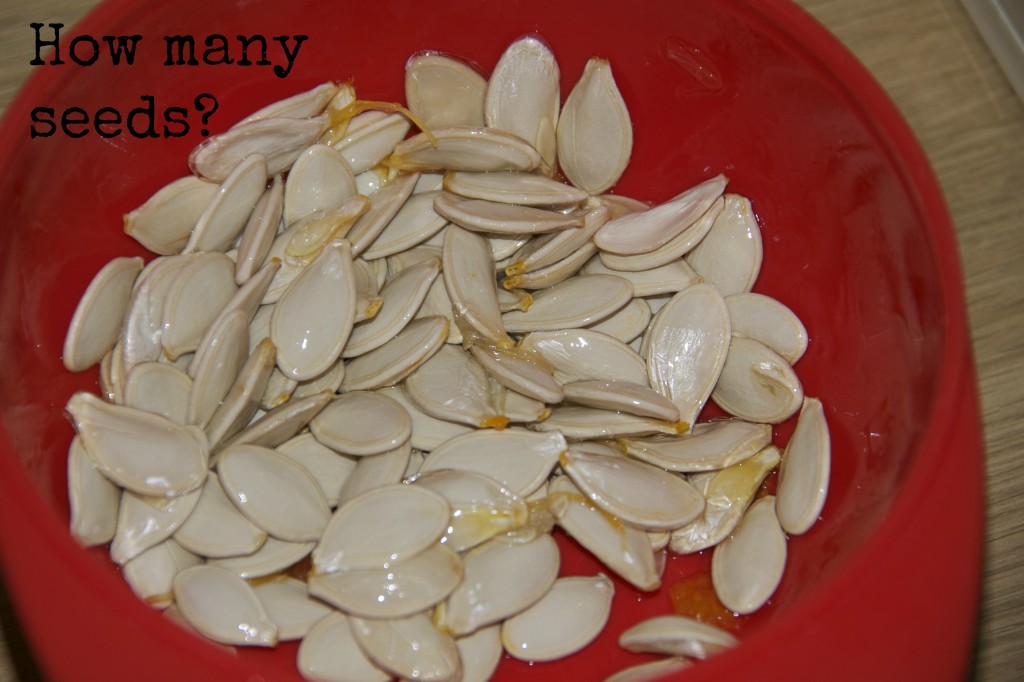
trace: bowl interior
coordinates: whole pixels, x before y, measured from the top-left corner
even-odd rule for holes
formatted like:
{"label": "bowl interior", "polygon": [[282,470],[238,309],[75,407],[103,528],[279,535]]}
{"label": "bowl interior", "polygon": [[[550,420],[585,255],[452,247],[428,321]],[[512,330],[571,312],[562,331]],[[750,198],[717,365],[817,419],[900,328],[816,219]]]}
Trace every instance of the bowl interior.
{"label": "bowl interior", "polygon": [[[15,130],[0,193],[8,224],[1,234],[0,343],[7,357],[0,381],[0,415],[14,452],[49,512],[53,533],[65,533],[68,505],[65,489],[65,455],[73,432],[61,412],[74,389],[96,390],[96,371],[68,374],[59,361],[67,323],[82,292],[96,271],[113,256],[145,253],[121,230],[121,217],[168,181],[187,173],[186,154],[200,139],[195,96],[214,94],[219,106],[208,122],[211,133],[223,130],[257,107],[327,80],[353,80],[361,99],[402,100],[404,62],[417,51],[436,50],[471,60],[486,76],[508,43],[525,33],[536,33],[549,44],[560,64],[564,97],[592,55],[608,59],[634,122],[634,156],[615,193],[658,202],[720,171],[730,178],[729,190],[750,196],[760,221],[766,251],[756,290],[778,298],[799,314],[810,332],[810,349],[796,367],[807,394],[823,399],[832,434],[834,471],[822,520],[811,533],[791,540],[787,573],[769,608],[745,624],[748,631],[763,629],[816,591],[862,544],[882,519],[919,452],[915,446],[927,425],[943,353],[944,312],[938,292],[942,286],[922,206],[886,140],[840,80],[771,18],[769,10],[739,2],[655,1],[633,11],[620,2],[553,3],[546,0],[342,3],[250,1],[237,5],[177,0],[117,4],[116,18],[95,31],[143,35],[135,65],[43,66],[5,124]],[[153,95],[158,131],[167,106],[187,107],[192,130],[185,138],[28,137],[26,109],[35,106],[130,109],[144,105],[143,95]],[[512,662],[503,665],[500,679],[605,673],[641,659],[619,650],[615,642],[621,630],[644,617],[671,611],[666,589],[644,596],[618,580],[613,619],[594,647],[560,662],[532,667]],[[234,36],[261,33],[269,39],[268,58],[275,66],[287,63],[276,36],[307,35],[287,78],[275,77],[269,65],[164,66],[164,35],[192,34],[200,42],[214,28],[237,47]],[[137,602],[99,550],[73,552],[68,572],[92,575],[148,637],[171,628]],[[241,659],[287,678],[293,675],[293,646],[275,653],[243,651]],[[708,568],[709,555],[670,559],[664,585]],[[562,539],[569,552],[563,574],[593,573],[600,565]],[[776,428],[776,442],[783,444],[793,429],[791,422]]]}

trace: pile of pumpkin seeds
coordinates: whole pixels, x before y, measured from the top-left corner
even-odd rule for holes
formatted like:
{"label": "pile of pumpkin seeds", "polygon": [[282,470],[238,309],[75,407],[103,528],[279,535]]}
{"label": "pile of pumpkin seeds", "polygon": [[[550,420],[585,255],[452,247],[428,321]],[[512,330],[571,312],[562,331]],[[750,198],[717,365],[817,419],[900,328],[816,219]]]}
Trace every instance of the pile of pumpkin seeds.
{"label": "pile of pumpkin seeds", "polygon": [[[667,554],[713,550],[712,581],[721,603],[738,614],[754,612],[769,600],[784,573],[787,536],[806,532],[822,512],[829,476],[829,436],[821,401],[805,395],[793,368],[808,345],[805,326],[782,302],[751,291],[762,263],[762,239],[750,200],[727,192],[727,177],[715,175],[656,206],[610,193],[631,158],[633,127],[608,62],[592,58],[563,103],[556,59],[542,40],[529,35],[509,45],[487,80],[466,62],[438,53],[417,54],[406,64],[406,106],[359,100],[351,84],[328,83],[266,107],[194,148],[189,171],[125,217],[125,231],[157,256],[114,258],[94,277],[71,320],[62,360],[71,372],[99,366],[100,394],[77,392],[66,405],[76,432],[67,460],[72,534],[84,546],[106,545],[133,590],[149,604],[222,645],[267,647],[299,638],[298,669],[307,680],[487,680],[505,654],[530,662],[562,658],[587,646],[607,623],[617,578],[640,591],[659,590]],[[631,626],[620,638],[621,647],[665,657],[612,675],[614,681],[650,679],[737,644],[734,635],[691,618],[668,614]],[[559,577],[560,552],[550,533],[556,526],[603,563],[609,574]],[[772,444],[772,426],[796,415],[796,429],[784,452]],[[697,422],[709,398],[732,417]],[[776,495],[757,495],[764,479],[779,469]]]}

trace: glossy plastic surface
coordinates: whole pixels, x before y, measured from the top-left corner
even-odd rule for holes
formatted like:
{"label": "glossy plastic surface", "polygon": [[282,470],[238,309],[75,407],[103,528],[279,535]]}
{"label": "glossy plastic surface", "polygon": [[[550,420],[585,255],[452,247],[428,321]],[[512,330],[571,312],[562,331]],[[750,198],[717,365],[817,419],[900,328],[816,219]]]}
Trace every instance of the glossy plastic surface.
{"label": "glossy plastic surface", "polygon": [[[53,680],[294,680],[294,645],[233,656],[194,638],[136,600],[102,550],[82,551],[68,537],[64,461],[72,432],[61,411],[74,389],[95,389],[95,370],[69,375],[59,363],[64,334],[75,304],[94,273],[113,256],[144,253],[121,229],[121,216],[170,180],[187,173],[186,154],[201,138],[193,99],[205,91],[219,100],[209,128],[217,133],[261,105],[329,79],[354,81],[363,99],[401,99],[405,60],[420,50],[438,50],[470,59],[487,74],[508,42],[534,31],[550,44],[560,64],[564,96],[592,55],[609,59],[636,130],[633,160],[615,192],[660,201],[720,171],[730,176],[730,189],[749,196],[762,224],[766,260],[756,290],[780,298],[802,318],[810,332],[810,349],[796,367],[808,394],[822,398],[833,437],[833,476],[822,520],[809,534],[791,540],[787,573],[770,606],[744,624],[742,647],[695,667],[684,679],[962,679],[968,661],[976,618],[982,523],[980,435],[956,244],[943,199],[922,151],[881,89],[837,42],[794,5],[770,0],[658,0],[646,3],[448,0],[444,3],[275,1],[117,0],[103,5],[78,27],[91,35],[138,34],[144,36],[135,66],[42,66],[11,107],[0,131],[0,200],[6,220],[0,239],[0,347],[5,355],[0,387],[0,550],[6,578],[43,667]],[[170,105],[189,108],[192,132],[184,139],[28,138],[30,109],[117,106],[123,113],[142,104],[141,95],[153,95],[157,114]],[[561,662],[532,666],[506,660],[497,680],[596,680],[646,658],[619,650],[617,634],[642,618],[670,611],[668,590],[642,596],[618,580],[612,620],[595,645]],[[308,35],[288,78],[276,78],[268,66],[163,66],[163,35]],[[562,537],[565,574],[594,573],[599,565]],[[707,555],[670,560],[665,585],[709,566]],[[268,59],[283,64],[280,43],[271,41]],[[792,430],[792,422],[776,429],[781,444]]]}

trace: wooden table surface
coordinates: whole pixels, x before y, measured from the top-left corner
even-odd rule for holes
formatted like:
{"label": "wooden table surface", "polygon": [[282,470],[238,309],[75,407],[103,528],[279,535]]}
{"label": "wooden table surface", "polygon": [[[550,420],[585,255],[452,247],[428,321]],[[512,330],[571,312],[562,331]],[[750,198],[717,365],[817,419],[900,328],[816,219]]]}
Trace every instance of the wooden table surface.
{"label": "wooden table surface", "polygon": [[[960,243],[986,436],[987,456],[987,539],[982,603],[973,680],[990,682],[1024,679],[1024,506],[1024,413],[1024,279],[1020,275],[1024,261],[1024,104],[1017,98],[959,0],[798,0],[850,48],[882,84],[904,114],[930,158],[948,200]],[[70,27],[95,4],[95,0],[4,0],[0,5],[0,108],[6,106],[29,71],[33,45],[29,23],[59,21]],[[39,680],[5,594],[0,591],[0,682]],[[941,618],[942,594],[935,597]],[[913,615],[904,626],[913,628]]]}

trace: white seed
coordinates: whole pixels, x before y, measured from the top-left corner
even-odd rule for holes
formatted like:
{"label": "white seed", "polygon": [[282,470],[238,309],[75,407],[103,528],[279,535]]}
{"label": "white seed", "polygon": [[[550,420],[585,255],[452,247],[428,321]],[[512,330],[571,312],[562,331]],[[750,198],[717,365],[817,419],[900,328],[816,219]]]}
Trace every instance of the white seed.
{"label": "white seed", "polygon": [[211,558],[219,558],[248,555],[258,550],[267,539],[267,532],[255,525],[244,516],[225,494],[216,473],[210,473],[192,512],[174,534],[174,538],[183,548],[200,555]]}
{"label": "white seed", "polygon": [[315,87],[284,99],[276,101],[261,108],[240,121],[239,125],[257,120],[280,117],[297,118],[307,118],[321,113],[327,105],[339,92],[339,86],[333,82],[326,82]]}
{"label": "white seed", "polygon": [[785,568],[787,550],[786,539],[775,512],[775,498],[767,495],[752,504],[731,536],[716,547],[712,559],[712,581],[717,595],[726,607],[737,613],[748,614],[758,609],[768,601],[780,582]]}
{"label": "white seed", "polygon": [[652,308],[644,298],[633,298],[628,304],[612,315],[596,323],[589,325],[588,329],[606,334],[628,344],[636,339],[645,332],[652,318]]}
{"label": "white seed", "polygon": [[421,465],[420,472],[413,481],[414,485],[428,488],[445,498],[452,510],[449,526],[440,542],[460,553],[497,535],[514,530],[528,522],[529,511],[524,501],[494,478],[468,470],[450,469],[423,470]]}
{"label": "white seed", "polygon": [[123,405],[161,415],[179,424],[185,424],[192,382],[187,373],[169,364],[161,362],[144,362],[136,365],[130,370],[124,384]]}
{"label": "white seed", "polygon": [[291,542],[313,541],[319,538],[330,516],[330,511],[318,484],[306,470],[288,458],[268,448],[248,444],[229,446],[221,452],[217,467],[224,490],[228,497],[249,520],[275,537]]}
{"label": "white seed", "polygon": [[351,199],[337,209],[305,218],[276,236],[267,255],[267,262],[279,261],[280,265],[261,302],[265,304],[274,304],[328,243],[342,241],[355,221],[364,213],[368,204],[366,197],[358,196]]}
{"label": "white seed", "polygon": [[599,194],[601,195],[591,196],[588,202],[588,206],[594,207],[599,206],[605,206],[611,213],[611,218],[616,218],[633,213],[644,211],[651,208],[650,204],[644,202],[636,199],[625,196],[613,194]]}
{"label": "white seed", "polygon": [[791,365],[796,363],[806,350],[808,339],[805,327],[796,315],[782,303],[766,295],[748,292],[731,295],[725,298],[732,325],[732,333],[759,341],[773,350],[785,359]]}
{"label": "white seed", "polygon": [[543,365],[538,356],[517,349],[495,344],[477,344],[469,348],[472,356],[488,374],[507,387],[529,397],[545,403],[556,403],[562,401],[563,393],[561,387],[552,375],[551,370]]}
{"label": "white seed", "polygon": [[278,350],[277,361],[279,368],[290,378],[299,381],[313,378],[325,371],[338,359],[352,329],[355,315],[355,283],[350,249],[347,242],[342,241],[339,245],[329,245],[292,284],[275,306],[271,321],[270,336]]}
{"label": "white seed", "polygon": [[[169,606],[163,609],[162,616],[166,621],[196,637],[201,637],[205,636],[187,621],[176,604],[172,602]],[[224,652],[232,656],[237,656],[238,650],[236,646],[225,644],[206,639],[214,648]]]}
{"label": "white seed", "polygon": [[801,534],[809,530],[820,514],[826,500],[831,466],[831,446],[829,430],[821,402],[818,398],[805,397],[795,430],[786,448],[779,474],[776,508],[783,528],[790,534]]}
{"label": "white seed", "polygon": [[356,90],[352,82],[348,81],[339,85],[338,90],[328,104],[324,112],[328,117],[328,125],[325,131],[320,137],[318,141],[323,144],[330,146],[340,139],[345,133],[351,120],[359,109]]}
{"label": "white seed", "polygon": [[392,561],[379,567],[312,574],[309,578],[308,590],[311,595],[327,602],[351,615],[367,618],[380,619],[404,618],[426,610],[441,602],[452,592],[463,577],[462,560],[458,554],[445,546],[435,545],[407,559]]}
{"label": "white seed", "polygon": [[120,342],[116,342],[114,347],[101,358],[99,365],[99,375],[98,380],[101,396],[110,402],[117,403],[123,403],[123,398],[120,394],[124,381],[123,377],[118,376],[116,382],[112,371],[114,363],[115,352],[117,357],[123,359],[120,349]]}
{"label": "white seed", "polygon": [[647,464],[619,456],[607,456],[571,451],[563,458],[562,469],[589,499],[616,518],[646,530],[673,530],[690,522],[700,515],[705,505],[704,497],[683,478]]}
{"label": "white seed", "polygon": [[184,549],[172,539],[168,539],[142,552],[125,563],[122,567],[122,574],[134,593],[149,605],[156,608],[165,608],[173,604],[173,579],[183,569],[202,563],[202,558]]}
{"label": "white seed", "polygon": [[514,254],[512,263],[505,268],[505,273],[509,277],[546,268],[566,259],[589,243],[593,235],[609,218],[609,211],[602,206],[582,213],[582,227],[570,228],[549,234],[537,236],[531,239]]}
{"label": "white seed", "polygon": [[732,532],[767,476],[779,464],[780,454],[776,446],[768,446],[753,457],[713,473],[705,474],[708,478],[702,487],[707,502],[700,518],[685,526],[673,530],[670,543],[673,551],[682,554],[699,551],[716,545],[722,541]]}
{"label": "white seed", "polygon": [[462,665],[462,675],[461,682],[488,682],[503,657],[504,652],[501,641],[499,624],[479,629],[472,634],[457,638],[455,642]]}
{"label": "white seed", "polygon": [[404,390],[399,387],[386,387],[377,391],[390,398],[401,405],[409,415],[411,422],[411,432],[410,443],[413,448],[420,451],[429,452],[447,440],[471,432],[470,428],[451,421],[436,418],[425,412],[409,398]]}
{"label": "white seed", "polygon": [[285,376],[276,365],[275,357],[275,365],[271,372],[264,394],[260,397],[259,409],[267,412],[283,406],[292,397],[297,386],[298,382]]}
{"label": "white seed", "polygon": [[332,613],[332,609],[309,595],[305,583],[291,578],[256,583],[253,588],[255,593],[271,621],[278,627],[279,641],[290,641],[303,639],[316,623]]}
{"label": "white seed", "polygon": [[122,494],[118,511],[117,528],[110,547],[111,559],[121,565],[143,551],[160,543],[168,538],[178,529],[194,510],[200,496],[201,490],[197,490],[172,498],[143,498],[125,489]]}
{"label": "white seed", "polygon": [[252,554],[218,559],[210,558],[207,564],[221,567],[232,572],[242,578],[249,579],[263,577],[281,572],[304,558],[313,550],[315,543],[309,542],[288,542],[269,536],[260,548]]}
{"label": "white seed", "polygon": [[587,325],[608,317],[627,304],[633,296],[632,286],[625,278],[609,275],[581,275],[567,280],[535,295],[533,303],[528,311],[512,311],[502,315],[502,321],[506,330],[515,333],[573,328]]}
{"label": "white seed", "polygon": [[715,285],[724,296],[750,291],[759,273],[763,257],[763,248],[761,234],[749,200],[738,195],[726,194],[725,205],[706,237],[685,256],[686,261],[705,280]]}
{"label": "white seed", "polygon": [[247,360],[249,321],[241,310],[235,310],[218,320],[205,337],[190,368],[193,374],[186,417],[188,423],[205,427],[236,381]]}
{"label": "white seed", "polygon": [[521,423],[528,423],[545,420],[550,414],[550,409],[542,402],[526,396],[504,386],[491,377],[488,377],[491,404],[500,414],[508,418],[510,422]]}
{"label": "white seed", "polygon": [[638,271],[656,268],[678,260],[696,246],[710,230],[724,206],[724,200],[720,196],[695,222],[664,244],[653,251],[630,255],[622,255],[606,251],[601,251],[600,260],[608,267],[615,270],[627,270]]}
{"label": "white seed", "polygon": [[623,438],[620,442],[629,455],[670,471],[689,472],[707,471],[725,468],[744,460],[756,454],[771,441],[771,427],[765,424],[754,423],[736,419],[727,419],[698,423],[686,434],[673,438],[654,437],[642,439]]}
{"label": "white seed", "polygon": [[207,474],[208,449],[205,436],[195,427],[181,426],[161,416],[127,407],[109,404],[90,394],[78,391],[68,402],[67,408],[90,459],[100,471],[118,485],[144,496],[173,497],[187,493],[201,486]]}
{"label": "white seed", "polygon": [[354,469],[346,479],[339,493],[339,504],[342,504],[368,491],[401,482],[412,461],[412,451],[410,443],[407,441],[397,447],[380,454],[365,456],[359,458]]}
{"label": "white seed", "polygon": [[366,656],[356,642],[347,616],[339,612],[334,612],[317,622],[302,641],[299,647],[297,662],[299,671],[305,679],[317,682],[387,682],[392,679],[390,674],[375,666]]}
{"label": "white seed", "polygon": [[388,278],[396,276],[404,270],[410,267],[441,257],[441,251],[440,247],[432,246],[423,244],[393,255],[386,259],[387,273]]}
{"label": "white seed", "polygon": [[514,234],[506,236],[501,236],[496,235],[488,235],[488,241],[491,249],[492,259],[495,263],[495,267],[498,271],[505,266],[505,262],[520,248],[530,239],[530,236],[525,234]]}
{"label": "white seed", "polygon": [[532,303],[532,295],[524,290],[497,288],[497,295],[501,312],[507,312],[514,309],[527,310]]}
{"label": "white seed", "polygon": [[446,342],[450,344],[462,344],[463,340],[461,332],[456,324],[452,303],[446,288],[443,277],[439,277],[434,280],[420,309],[416,314],[415,318],[438,316],[444,316],[449,322],[449,332]]}
{"label": "white seed", "polygon": [[350,167],[352,172],[357,174],[373,169],[391,153],[397,143],[405,137],[409,129],[410,125],[404,116],[377,111],[366,111],[354,117],[350,120],[344,137],[332,144]]}
{"label": "white seed", "polygon": [[[440,231],[448,222],[434,210],[434,199],[441,192],[427,192],[409,196],[404,201],[387,224],[363,252],[363,257],[368,260],[386,257],[408,249],[429,239]],[[400,194],[390,199],[397,203]]]}
{"label": "white seed", "polygon": [[195,174],[216,182],[222,182],[241,161],[251,155],[260,154],[266,157],[268,178],[288,169],[301,152],[320,137],[326,130],[329,124],[329,116],[322,114],[316,117],[300,119],[284,117],[265,118],[239,125],[221,134],[209,137],[192,150],[188,160],[190,168]]}
{"label": "white seed", "polygon": [[541,434],[518,428],[510,428],[502,431],[478,430],[446,442],[430,453],[421,467],[421,472],[428,472],[444,469],[452,469],[475,472],[497,480],[519,497],[525,497],[534,491],[547,479],[559,458],[567,449],[565,438],[557,431]]}
{"label": "white seed", "polygon": [[403,171],[423,171],[456,170],[481,172],[510,170],[519,171],[532,171],[541,165],[541,156],[532,146],[517,136],[494,128],[456,127],[447,127],[433,130],[433,141],[423,132],[399,143],[390,157],[384,161],[385,165]]}
{"label": "white seed", "polygon": [[[506,278],[502,283],[504,288],[545,289],[563,282],[579,272],[586,262],[592,258],[596,252],[596,247],[591,243],[587,242],[574,252],[562,259],[542,268],[519,274]],[[515,262],[510,265],[505,267],[515,267]]]}
{"label": "white seed", "polygon": [[703,215],[721,195],[728,181],[724,175],[717,175],[681,193],[668,201],[643,211],[629,214],[607,222],[595,236],[595,242],[602,251],[625,255],[639,254],[653,251],[665,245],[685,231]]}
{"label": "white seed", "polygon": [[336,507],[339,501],[340,492],[345,482],[356,467],[356,460],[342,455],[318,442],[312,434],[307,432],[294,437],[279,445],[276,450],[304,467],[318,483],[330,507]]}
{"label": "white seed", "polygon": [[353,259],[356,300],[356,311],[354,321],[356,323],[374,319],[383,302],[379,294],[380,287],[377,276],[376,268],[367,261],[361,258]]}
{"label": "white seed", "polygon": [[410,452],[407,465],[404,472],[401,477],[401,482],[408,483],[418,475],[421,466],[426,454],[418,450],[412,449],[410,444]]}
{"label": "white seed", "polygon": [[456,226],[450,226],[445,233],[442,255],[442,272],[445,285],[458,326],[465,334],[465,328],[471,329],[485,340],[496,341],[507,339],[496,291],[493,262],[489,245],[484,237]]}
{"label": "white seed", "polygon": [[616,441],[610,440],[582,440],[571,443],[569,447],[570,452],[612,457],[621,457],[624,453]]}
{"label": "white seed", "polygon": [[[281,267],[281,261],[276,259],[269,261],[258,270],[242,284],[224,306],[218,317],[225,316],[236,309],[243,312],[249,321],[251,329],[255,327],[254,323],[257,315],[260,310],[262,301],[273,282],[274,278]],[[250,334],[250,352],[254,349],[256,344],[265,337],[269,336],[269,333],[261,333],[257,335]],[[268,326],[262,331],[269,332],[269,316],[267,317]],[[273,311],[271,305],[268,310]]]}
{"label": "white seed", "polygon": [[533,541],[521,544],[510,544],[494,539],[467,552],[464,558],[464,578],[445,603],[440,616],[440,624],[457,636],[469,634],[482,627],[493,624],[528,608],[544,596],[555,582],[560,564],[560,555],[556,544],[550,535],[542,535]]}
{"label": "white seed", "polygon": [[380,392],[354,391],[342,395],[335,399],[310,421],[310,429],[318,441],[341,453],[358,456],[379,454],[398,447],[411,437],[412,422],[403,406]]}
{"label": "white seed", "polygon": [[410,375],[431,358],[444,345],[448,330],[448,320],[442,317],[427,317],[412,321],[391,340],[378,348],[349,361],[342,387],[345,391],[366,390],[393,385]]}
{"label": "white seed", "polygon": [[67,479],[68,483],[70,514],[70,530],[74,538],[85,547],[105,544],[113,538],[117,524],[118,508],[121,496],[120,489],[98,470],[89,458],[82,444],[80,436],[76,436],[72,440],[68,453]]}
{"label": "white seed", "polygon": [[603,682],[656,682],[660,680],[673,678],[676,674],[684,672],[693,665],[688,659],[679,657],[669,657],[628,667],[606,678]]}
{"label": "white seed", "polygon": [[557,146],[555,134],[557,128],[560,102],[559,81],[559,69],[554,56],[546,45],[535,37],[527,36],[512,42],[502,54],[489,79],[484,106],[485,120],[488,126],[510,132],[531,143],[540,153],[548,169],[555,169]]}
{"label": "white seed", "polygon": [[599,331],[588,329],[562,329],[557,331],[533,332],[526,335],[520,344],[522,348],[536,351],[552,367],[555,379],[563,384],[579,381],[596,380],[621,380],[644,385],[647,381],[646,366],[642,357],[623,342]]}
{"label": "white seed", "polygon": [[618,380],[608,381],[596,381],[592,380],[568,383],[562,386],[566,401],[597,408],[624,412],[670,422],[677,422],[679,418],[678,408],[669,400],[651,389],[647,385]]}
{"label": "white seed", "polygon": [[176,575],[173,582],[175,601],[181,613],[189,623],[207,637],[221,643],[239,645],[274,646],[278,640],[277,626],[270,620],[253,590],[244,580],[226,570],[215,566],[198,565],[187,568]]}
{"label": "white seed", "polygon": [[322,212],[338,208],[358,193],[353,170],[342,155],[333,148],[322,144],[312,144],[298,156],[289,172],[285,186],[283,218],[286,226],[290,226],[303,218]]}
{"label": "white seed", "polygon": [[608,438],[620,436],[636,436],[660,433],[675,435],[685,426],[679,422],[668,422],[615,411],[572,405],[563,405],[553,408],[549,418],[532,426],[539,431],[559,431],[570,439],[589,439]]}
{"label": "white seed", "polygon": [[647,652],[666,655],[704,659],[715,653],[734,646],[739,643],[733,635],[717,627],[683,616],[658,616],[641,622],[629,628],[620,635],[619,645],[632,652]]}
{"label": "white seed", "polygon": [[651,591],[658,589],[661,583],[661,568],[645,532],[631,525],[623,523],[602,511],[580,492],[567,476],[560,476],[553,479],[549,485],[548,502],[559,526],[612,571],[640,590]]}
{"label": "white seed", "polygon": [[671,533],[666,531],[648,531],[647,535],[651,543],[652,548],[655,552],[665,549],[669,545],[671,538]]}
{"label": "white seed", "polygon": [[82,371],[99,362],[102,357],[113,348],[126,313],[133,285],[142,269],[144,261],[137,257],[113,258],[96,274],[84,293],[73,315],[66,335],[62,357],[64,366],[70,371]]}
{"label": "white seed", "polygon": [[237,434],[227,441],[226,445],[250,444],[273,448],[288,440],[305,427],[314,416],[330,402],[334,394],[330,391],[323,392],[303,398],[288,401],[258,417]]}
{"label": "white seed", "polygon": [[578,651],[590,643],[603,629],[609,617],[614,589],[612,581],[602,574],[592,577],[579,576],[557,579],[549,592],[531,607],[503,622],[501,632],[502,643],[506,651],[515,658],[528,661],[547,661],[562,658]]}
{"label": "white seed", "polygon": [[419,193],[437,191],[443,189],[443,179],[446,173],[440,172],[429,172],[425,173],[417,174],[418,178],[413,193]]}
{"label": "white seed", "polygon": [[557,140],[558,156],[562,170],[573,185],[592,194],[600,194],[615,184],[625,169],[632,151],[632,127],[626,106],[613,77],[610,64],[604,60],[593,58],[587,62],[583,74],[566,99],[557,126]]}
{"label": "white seed", "polygon": [[412,173],[401,175],[387,183],[369,197],[369,207],[350,229],[346,236],[351,243],[353,256],[359,256],[376,240],[404,205],[416,186],[419,174]]}
{"label": "white seed", "polygon": [[483,127],[484,123],[484,101],[488,82],[469,65],[457,59],[442,54],[429,52],[413,56],[406,65],[405,78],[405,94],[409,109],[430,129],[457,126]]}
{"label": "white seed", "polygon": [[460,662],[453,638],[448,634],[436,628],[427,614],[417,614],[405,618],[389,620],[372,620],[353,617],[349,619],[353,634],[361,649],[374,664],[402,679],[429,682],[456,682],[460,675]]}
{"label": "white seed", "polygon": [[258,409],[261,398],[266,391],[270,377],[275,367],[276,349],[268,338],[264,338],[252,352],[239,372],[235,380],[207,423],[205,429],[211,448],[216,448],[227,439],[232,437],[252,419]]}
{"label": "white seed", "polygon": [[275,175],[270,186],[255,204],[253,211],[240,236],[235,267],[235,282],[241,286],[258,270],[263,266],[279,227],[283,216],[284,184],[281,175]]}
{"label": "white seed", "polygon": [[[111,374],[123,381],[132,367],[140,362],[158,360],[162,354],[163,315],[162,308],[169,287],[173,281],[175,273],[195,256],[169,256],[155,259],[145,266],[136,281],[115,350],[119,350],[112,359]],[[124,385],[119,383],[118,390]]]}
{"label": "white seed", "polygon": [[164,256],[180,253],[189,239],[191,233],[199,218],[218,192],[218,184],[193,175],[189,175],[173,181],[159,190],[142,205],[124,215],[124,231],[150,251]]}
{"label": "white seed", "polygon": [[[530,235],[581,227],[583,222],[583,217],[530,206],[523,206],[480,199],[469,199],[447,192],[442,192],[434,198],[434,210],[447,220],[469,230],[496,235]],[[505,257],[495,252],[496,257]],[[518,247],[514,247],[509,255]]]}
{"label": "white seed", "polygon": [[208,251],[222,252],[229,249],[245,226],[257,202],[264,192],[268,175],[267,160],[262,154],[254,153],[241,160],[224,178],[217,193],[198,219],[186,244],[181,253]]}
{"label": "white seed", "polygon": [[678,259],[663,265],[635,271],[627,271],[617,270],[607,266],[601,258],[591,258],[583,268],[583,273],[614,275],[627,279],[633,286],[634,296],[640,297],[657,295],[677,292],[701,281],[701,279],[685,261]]}
{"label": "white seed", "polygon": [[584,191],[545,176],[532,173],[506,172],[498,173],[477,173],[454,171],[445,174],[443,185],[446,190],[464,197],[529,206],[563,207],[579,204],[588,199],[588,194]]}
{"label": "white seed", "polygon": [[282,258],[288,263],[302,268],[316,257],[324,247],[333,242],[339,242],[347,236],[349,231],[356,221],[369,209],[369,199],[360,195],[353,195],[343,201],[336,207],[319,210],[299,219],[287,229],[280,233],[280,237],[271,247],[271,256]]}
{"label": "white seed", "polygon": [[729,347],[730,329],[728,313],[723,298],[713,286],[706,284],[695,284],[679,292],[656,315],[645,338],[647,370],[651,387],[672,400],[679,409],[681,420],[691,425],[695,423],[700,412],[715,386],[724,365]]}
{"label": "white seed", "polygon": [[768,423],[779,423],[799,411],[804,396],[801,383],[790,365],[779,355],[759,342],[742,337],[733,337],[729,345],[729,351],[712,395],[713,400],[729,413],[746,420]]}
{"label": "white seed", "polygon": [[440,258],[434,259],[408,267],[387,281],[380,293],[382,302],[381,311],[371,320],[355,326],[345,346],[342,357],[351,358],[378,348],[396,335],[412,320],[416,312],[420,308],[440,270]]}
{"label": "white seed", "polygon": [[500,415],[490,403],[486,373],[466,351],[446,345],[404,381],[406,394],[413,403],[427,414],[438,419],[466,424],[475,427],[488,427],[503,428],[509,421]]}
{"label": "white seed", "polygon": [[346,570],[376,568],[390,562],[411,558],[435,543],[445,533],[451,509],[443,497],[425,488],[401,484],[395,484],[376,488],[353,498],[339,507],[332,517],[313,553],[313,563],[316,574]]}

